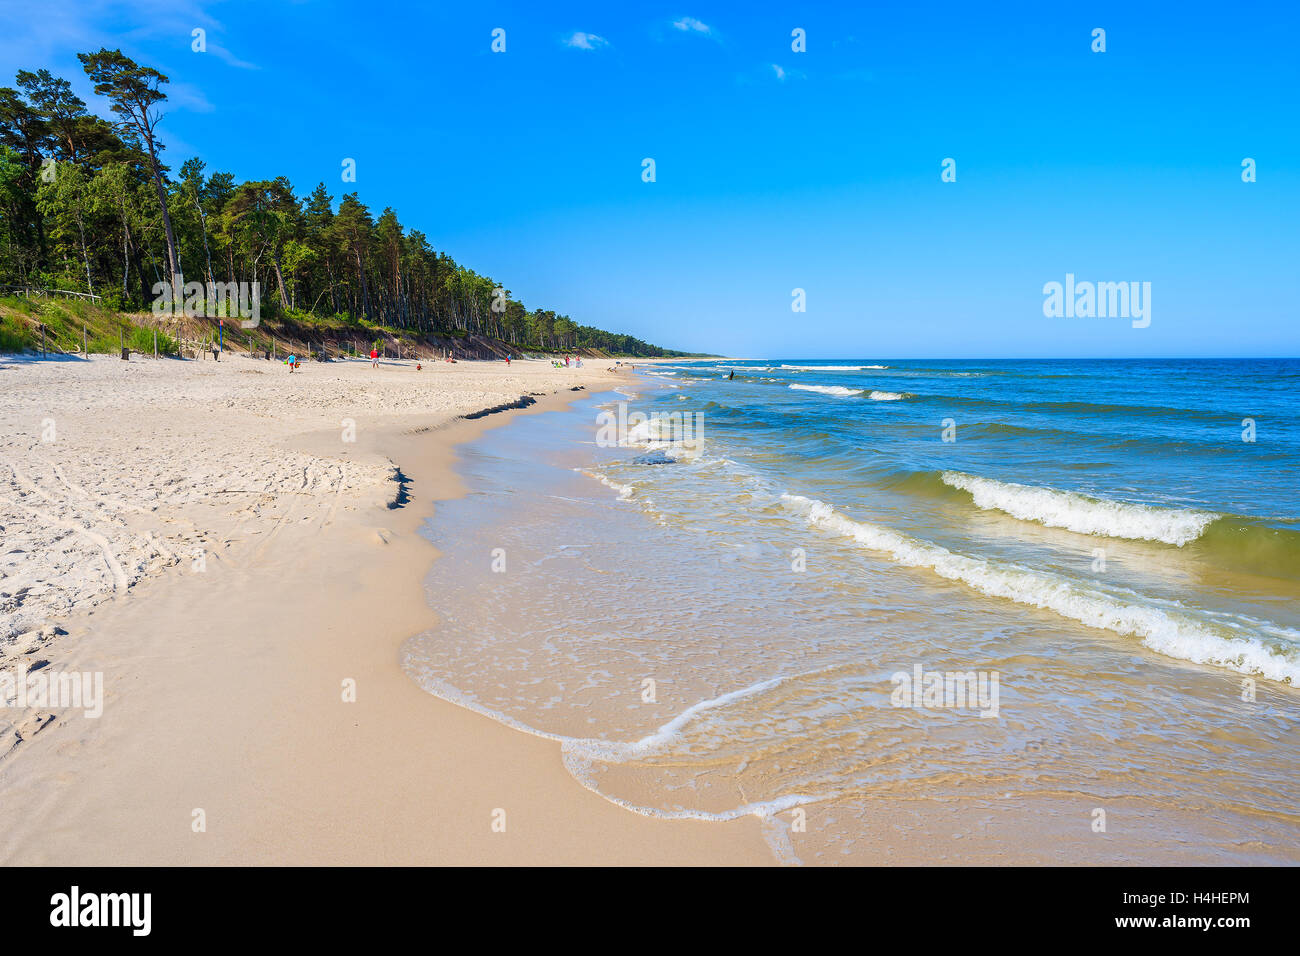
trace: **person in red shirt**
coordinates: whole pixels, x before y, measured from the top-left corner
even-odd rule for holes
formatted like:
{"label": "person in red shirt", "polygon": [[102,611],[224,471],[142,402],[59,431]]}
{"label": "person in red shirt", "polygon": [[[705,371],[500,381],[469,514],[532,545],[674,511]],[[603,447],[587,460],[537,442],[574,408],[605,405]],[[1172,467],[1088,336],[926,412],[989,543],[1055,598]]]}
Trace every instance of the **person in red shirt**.
{"label": "person in red shirt", "polygon": [[370,355],[372,362],[372,368],[378,368],[378,358],[379,354],[377,349],[372,348]]}

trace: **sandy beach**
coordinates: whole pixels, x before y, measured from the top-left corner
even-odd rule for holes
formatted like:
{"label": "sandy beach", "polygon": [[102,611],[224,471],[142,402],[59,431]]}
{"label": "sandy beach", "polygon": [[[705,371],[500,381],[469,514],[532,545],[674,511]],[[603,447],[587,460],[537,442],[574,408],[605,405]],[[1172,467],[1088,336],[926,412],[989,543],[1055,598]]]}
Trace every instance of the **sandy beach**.
{"label": "sandy beach", "polygon": [[[608,361],[590,360],[585,368],[555,369],[547,362],[426,364],[310,363],[292,377],[282,365],[230,355],[221,363],[96,357],[90,362],[7,360],[0,369],[6,399],[0,445],[0,522],[4,527],[0,671],[103,674],[102,716],[66,708],[31,706],[0,711],[0,793],[8,810],[0,827],[0,860],[7,864],[602,864],[771,863],[755,818],[720,824],[639,817],[582,788],[564,769],[557,744],[520,733],[426,694],[399,668],[397,650],[410,635],[437,625],[419,585],[438,552],[416,531],[440,500],[458,495],[454,447],[512,418],[562,406],[573,397],[620,384]],[[535,397],[533,406],[467,420],[460,416],[519,400]]]}
{"label": "sandy beach", "polygon": [[497,884],[515,868],[565,867],[531,902],[554,911],[574,898],[564,879],[661,877],[660,868],[885,870],[890,922],[1025,940],[1247,934],[1287,925],[1273,869],[1300,867],[1300,314],[1295,301],[1295,19],[1267,2],[1246,17],[1189,17],[1158,5],[1004,14],[981,7],[652,8],[446,5],[55,3],[13,6],[0,46],[0,866],[12,867],[5,926],[20,939],[326,939],[427,923],[428,895],[406,872],[464,866]]}
{"label": "sandy beach", "polygon": [[[107,358],[3,362],[0,679],[79,677],[96,700],[30,700],[0,709],[0,862],[19,865],[214,864],[876,864],[1204,863],[1224,858],[1291,860],[1286,814],[1260,815],[1259,830],[1236,809],[1260,798],[1227,791],[1228,816],[1197,814],[1206,784],[1193,773],[1171,798],[1133,785],[1102,800],[1083,789],[1106,785],[1090,767],[1069,762],[1094,744],[1039,736],[991,762],[979,759],[952,789],[880,783],[859,812],[822,800],[813,786],[791,782],[767,805],[753,798],[799,745],[857,762],[878,754],[876,737],[824,747],[811,732],[772,745],[767,764],[725,754],[728,743],[780,716],[783,700],[719,706],[734,689],[767,687],[765,657],[789,640],[797,677],[806,671],[817,591],[805,598],[765,570],[751,581],[733,558],[693,557],[668,520],[645,521],[650,503],[708,491],[702,478],[674,486],[678,470],[628,471],[639,492],[542,459],[579,454],[590,412],[614,398],[666,396],[705,387],[678,366],[631,373],[591,359],[582,370],[534,360],[505,363],[309,363],[293,375],[281,364],[228,355],[222,362]],[[1242,724],[1235,683],[1081,635],[1054,664],[1060,625],[1041,614],[987,606],[1023,632],[1015,653],[1040,655],[1039,673],[1075,682],[1073,657],[1093,654],[1129,710],[1141,693],[1181,728],[1225,725],[1259,774],[1277,773],[1262,742],[1286,736],[1288,695],[1261,688],[1261,708]],[[630,742],[706,705],[736,724],[647,766],[609,764],[600,782],[575,770],[562,743],[484,714],[530,706],[541,707],[522,723],[578,739],[592,730]],[[678,801],[662,783],[698,759],[704,777],[684,789],[722,811],[751,800],[754,808],[708,820],[642,815]],[[925,766],[935,724],[886,711],[888,733],[921,735],[901,766]],[[478,699],[468,708],[443,698],[410,668],[411,651]],[[1016,761],[1061,776],[1054,788],[1008,786],[1004,773]],[[506,579],[486,572],[494,547],[506,544],[519,567],[562,569]],[[663,678],[659,703],[643,710],[622,696],[647,673]],[[696,529],[707,520],[753,520],[753,511],[720,501],[697,514]],[[1099,804],[1118,819],[1119,839],[1098,839],[1088,822]],[[733,587],[699,602],[688,587],[725,573]],[[794,833],[785,793],[806,801],[809,833]],[[1194,769],[1166,745],[1138,751],[1143,765],[1167,758]],[[676,581],[683,598],[670,607],[655,598],[660,581]],[[979,743],[986,722],[951,725]],[[917,610],[885,647],[916,633]],[[909,586],[894,567],[881,571],[889,589]],[[835,700],[836,690],[817,685],[812,700]],[[805,607],[802,620],[781,617],[783,606]],[[858,625],[823,646],[845,647]]]}

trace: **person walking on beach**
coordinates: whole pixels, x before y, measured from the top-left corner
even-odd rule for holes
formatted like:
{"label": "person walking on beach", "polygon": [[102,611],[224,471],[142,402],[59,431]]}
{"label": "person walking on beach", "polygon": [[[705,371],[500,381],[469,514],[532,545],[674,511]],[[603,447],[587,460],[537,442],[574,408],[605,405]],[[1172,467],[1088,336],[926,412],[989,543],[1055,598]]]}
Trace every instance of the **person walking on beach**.
{"label": "person walking on beach", "polygon": [[372,347],[372,349],[370,353],[370,357],[372,361],[372,368],[378,369],[378,358],[379,354],[378,350]]}

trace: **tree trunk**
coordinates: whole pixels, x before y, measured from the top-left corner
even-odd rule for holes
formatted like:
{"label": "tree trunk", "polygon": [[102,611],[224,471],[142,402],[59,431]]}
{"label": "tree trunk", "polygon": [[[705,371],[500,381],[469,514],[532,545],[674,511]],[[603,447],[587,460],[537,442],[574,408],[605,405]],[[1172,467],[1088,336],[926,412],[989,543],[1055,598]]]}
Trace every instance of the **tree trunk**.
{"label": "tree trunk", "polygon": [[289,303],[286,293],[284,280],[281,267],[280,256],[278,251],[273,250],[273,264],[278,283],[279,293],[282,308],[288,309]]}
{"label": "tree trunk", "polygon": [[83,260],[87,279],[88,293],[94,294],[93,284],[91,276],[91,271],[85,239],[84,225],[80,214],[78,211],[77,221],[80,237],[80,242],[83,254]]}
{"label": "tree trunk", "polygon": [[368,319],[370,318],[369,301],[366,278],[360,253],[359,248],[354,249],[359,278],[361,300],[359,306],[359,311]]}
{"label": "tree trunk", "polygon": [[206,220],[199,197],[196,190],[194,198],[195,205],[199,215],[207,268],[207,278],[209,289],[214,283],[214,279],[210,252],[206,232]]}
{"label": "tree trunk", "polygon": [[173,302],[183,298],[184,282],[174,233],[167,203],[161,172],[151,128],[147,125],[143,125],[141,130],[144,134],[151,161],[151,168],[157,198],[159,202],[164,226]]}

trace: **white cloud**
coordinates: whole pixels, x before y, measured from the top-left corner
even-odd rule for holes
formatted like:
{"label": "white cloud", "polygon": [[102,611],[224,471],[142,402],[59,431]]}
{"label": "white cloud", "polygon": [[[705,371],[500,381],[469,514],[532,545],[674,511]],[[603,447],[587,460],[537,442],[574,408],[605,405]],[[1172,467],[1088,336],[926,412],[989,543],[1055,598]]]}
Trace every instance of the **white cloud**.
{"label": "white cloud", "polygon": [[786,78],[786,72],[779,64],[771,64],[771,67],[775,74],[776,78],[780,81],[784,81]]}
{"label": "white cloud", "polygon": [[806,75],[801,71],[792,69],[788,70],[777,64],[774,63],[769,65],[772,72],[778,82],[785,82],[788,80],[799,80],[806,79]]}
{"label": "white cloud", "polygon": [[[230,66],[243,69],[258,69],[256,65],[238,58],[218,42],[214,35],[223,32],[222,24],[206,12],[207,0],[42,0],[40,8],[26,0],[0,0],[0,63],[23,63],[30,69],[46,66],[53,68],[59,58],[67,58],[70,52],[85,52],[101,47],[120,48],[141,63],[151,59],[141,54],[142,41],[162,39],[179,44],[181,40],[188,55],[192,28],[201,27],[207,30],[207,49]],[[154,59],[146,64],[168,71]],[[125,17],[130,26],[123,26],[117,21]]]}
{"label": "white cloud", "polygon": [[609,46],[609,42],[599,35],[578,31],[562,41],[565,46],[576,49],[589,50],[598,50]]}
{"label": "white cloud", "polygon": [[261,68],[256,65],[240,59],[235,56],[226,48],[218,44],[209,41],[207,45],[207,51],[216,56],[232,67],[243,69],[256,70]]}
{"label": "white cloud", "polygon": [[172,81],[164,89],[168,96],[167,103],[186,110],[201,113],[210,113],[216,110],[201,89],[189,83]]}
{"label": "white cloud", "polygon": [[679,31],[690,33],[696,33],[707,36],[713,36],[713,30],[706,24],[697,19],[690,17],[683,17],[672,22],[672,26]]}

